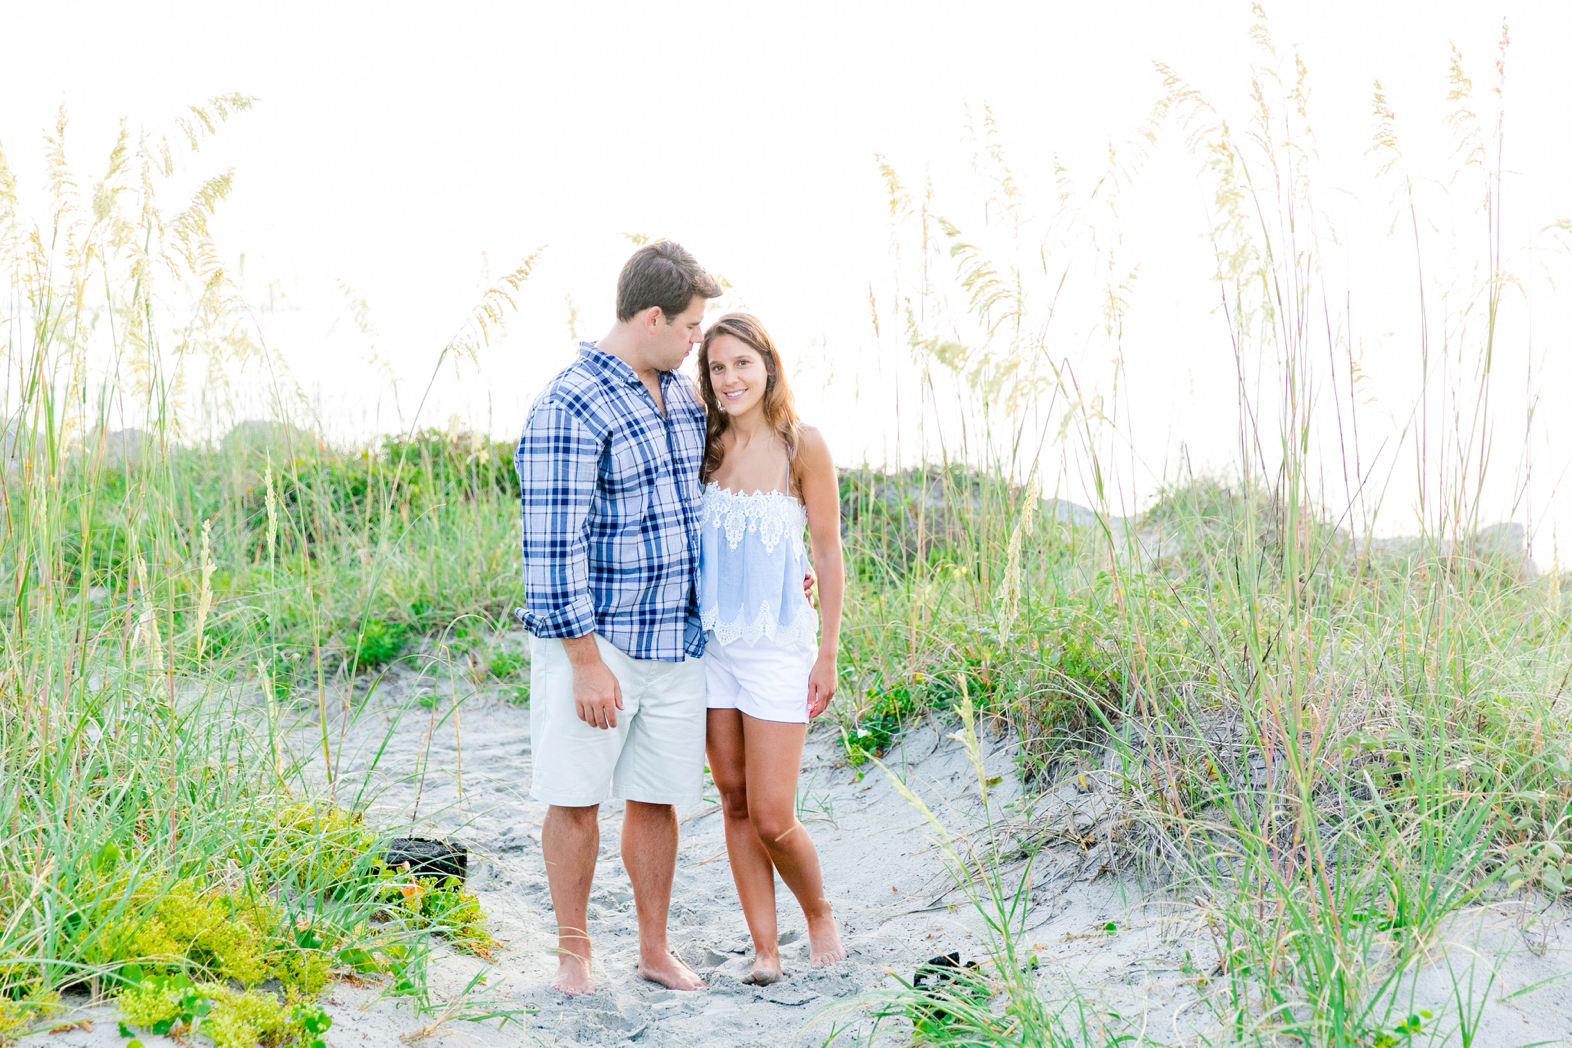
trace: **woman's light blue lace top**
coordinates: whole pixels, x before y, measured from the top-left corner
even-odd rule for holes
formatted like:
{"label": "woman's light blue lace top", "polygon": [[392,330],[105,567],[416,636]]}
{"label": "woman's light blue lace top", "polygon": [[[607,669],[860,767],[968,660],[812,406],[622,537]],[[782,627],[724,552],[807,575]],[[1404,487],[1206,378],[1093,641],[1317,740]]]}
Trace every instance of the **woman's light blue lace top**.
{"label": "woman's light blue lace top", "polygon": [[802,591],[807,559],[804,541],[806,510],[796,498],[779,491],[735,494],[710,483],[703,492],[699,574],[701,625],[721,644],[770,638],[776,645],[813,644],[817,639],[818,615]]}

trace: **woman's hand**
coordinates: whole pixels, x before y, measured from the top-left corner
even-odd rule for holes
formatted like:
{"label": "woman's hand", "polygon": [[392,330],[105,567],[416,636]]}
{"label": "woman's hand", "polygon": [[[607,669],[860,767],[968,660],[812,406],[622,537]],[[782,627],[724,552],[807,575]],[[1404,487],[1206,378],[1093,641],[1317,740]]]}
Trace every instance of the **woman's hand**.
{"label": "woman's hand", "polygon": [[832,652],[826,653],[821,651],[811,669],[808,681],[808,715],[810,720],[819,716],[828,706],[837,689],[838,679],[838,668],[836,655]]}

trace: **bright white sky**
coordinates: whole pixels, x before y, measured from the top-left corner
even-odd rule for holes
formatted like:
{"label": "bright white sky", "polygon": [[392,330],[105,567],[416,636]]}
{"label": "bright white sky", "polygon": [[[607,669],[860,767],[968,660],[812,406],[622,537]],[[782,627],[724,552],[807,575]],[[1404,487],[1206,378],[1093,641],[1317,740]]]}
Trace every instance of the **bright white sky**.
{"label": "bright white sky", "polygon": [[[1107,145],[1128,143],[1162,91],[1154,60],[1173,66],[1242,128],[1248,114],[1252,14],[1245,3],[491,3],[0,3],[0,142],[21,173],[36,172],[41,135],[63,103],[72,117],[71,153],[87,173],[98,169],[117,120],[159,131],[189,103],[234,90],[260,99],[197,159],[202,170],[234,167],[238,187],[222,214],[221,243],[259,302],[272,286],[285,297],[265,318],[269,339],[317,401],[326,428],[347,439],[406,425],[436,357],[493,275],[547,244],[510,332],[474,370],[441,378],[422,419],[440,426],[453,414],[500,435],[515,432],[535,389],[570,356],[569,295],[584,338],[610,327],[614,280],[634,232],[674,236],[725,277],[797,360],[800,407],[828,432],[843,461],[887,459],[916,447],[911,393],[898,411],[894,391],[911,378],[898,338],[873,336],[868,293],[891,290],[890,214],[874,154],[885,155],[915,188],[931,175],[940,212],[969,215],[977,202],[967,127],[990,105],[1027,200],[1051,212],[1055,156],[1084,187],[1105,171]],[[1510,23],[1504,263],[1519,280],[1499,337],[1513,346],[1497,400],[1499,484],[1487,485],[1484,517],[1532,524],[1537,557],[1547,562],[1553,531],[1572,532],[1572,507],[1555,482],[1569,462],[1572,311],[1554,275],[1571,276],[1542,227],[1571,215],[1572,4],[1317,0],[1268,6],[1278,51],[1303,55],[1320,155],[1319,201],[1342,223],[1329,257],[1347,269],[1331,275],[1371,377],[1362,440],[1376,449],[1412,407],[1415,347],[1412,241],[1387,237],[1392,184],[1373,181],[1371,82],[1383,81],[1427,201],[1426,265],[1467,275],[1480,253],[1482,218],[1439,184],[1452,171],[1445,122],[1449,45],[1455,43],[1485,105],[1503,19]],[[1208,276],[1207,185],[1176,134],[1168,135],[1122,200],[1117,226],[1125,264],[1141,266],[1124,335],[1125,501],[1139,505],[1175,470],[1181,444],[1197,467],[1226,468],[1234,452],[1233,362]],[[1542,409],[1528,440],[1534,455],[1530,502],[1514,496],[1530,362]],[[368,301],[372,339],[351,322],[341,283]],[[1412,499],[1412,455],[1395,463],[1395,505]],[[1384,530],[1413,531],[1412,512],[1388,509]],[[1079,353],[1107,356],[1106,346],[1086,335]]]}

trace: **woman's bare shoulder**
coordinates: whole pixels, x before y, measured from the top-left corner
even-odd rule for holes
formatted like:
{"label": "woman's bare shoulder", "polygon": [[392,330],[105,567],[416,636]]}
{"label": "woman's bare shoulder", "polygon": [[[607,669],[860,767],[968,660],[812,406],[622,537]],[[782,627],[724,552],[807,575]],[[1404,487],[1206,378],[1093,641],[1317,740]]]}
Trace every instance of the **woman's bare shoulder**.
{"label": "woman's bare shoulder", "polygon": [[798,471],[804,476],[823,474],[834,476],[834,464],[828,444],[822,432],[815,427],[803,424],[798,429],[798,444],[796,456]]}
{"label": "woman's bare shoulder", "polygon": [[830,461],[830,450],[826,439],[821,431],[816,427],[801,423],[798,428],[799,454],[808,456],[813,459],[821,460],[826,463]]}

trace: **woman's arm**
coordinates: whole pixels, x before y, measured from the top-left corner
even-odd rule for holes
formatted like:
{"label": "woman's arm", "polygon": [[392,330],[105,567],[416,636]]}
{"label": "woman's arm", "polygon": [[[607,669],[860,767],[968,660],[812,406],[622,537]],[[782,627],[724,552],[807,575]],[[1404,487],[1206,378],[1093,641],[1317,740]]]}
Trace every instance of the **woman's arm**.
{"label": "woman's arm", "polygon": [[828,705],[836,690],[838,673],[837,657],[845,587],[845,575],[841,544],[839,486],[830,450],[821,433],[812,427],[803,426],[796,460],[801,493],[806,509],[814,566],[818,576],[821,616],[821,636],[818,656],[810,674],[808,700],[810,718],[818,716]]}

